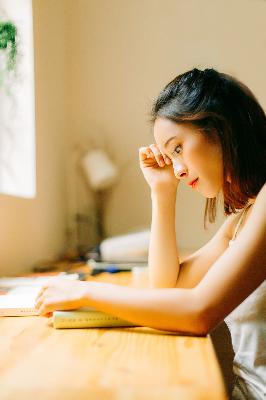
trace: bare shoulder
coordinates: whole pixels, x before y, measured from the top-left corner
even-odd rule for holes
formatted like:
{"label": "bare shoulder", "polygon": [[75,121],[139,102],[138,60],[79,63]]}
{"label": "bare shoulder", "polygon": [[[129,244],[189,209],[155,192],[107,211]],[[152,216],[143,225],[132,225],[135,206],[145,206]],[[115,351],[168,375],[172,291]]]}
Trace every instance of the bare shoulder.
{"label": "bare shoulder", "polygon": [[[256,214],[261,216],[262,222],[266,217],[266,184],[264,184],[257,196],[254,202],[252,207],[248,212],[244,220],[240,229],[240,231],[243,229],[250,216],[252,209],[253,209],[257,210],[252,213],[252,214]],[[236,226],[241,215],[241,211],[240,213],[232,214],[228,217],[227,223],[225,225],[225,235],[231,239],[235,230]]]}
{"label": "bare shoulder", "polygon": [[[246,226],[243,227],[243,235],[246,229],[247,233],[254,234],[255,236],[254,240],[257,240],[255,239],[260,237],[261,239],[263,236],[265,241],[266,239],[265,235],[266,231],[266,184],[264,184],[257,196],[252,208],[250,215],[247,221],[246,222]],[[250,240],[252,241],[252,237]]]}
{"label": "bare shoulder", "polygon": [[265,183],[258,194],[254,204],[254,207],[261,210],[262,211],[264,216],[266,216],[266,206],[265,208],[266,202],[266,183]]}

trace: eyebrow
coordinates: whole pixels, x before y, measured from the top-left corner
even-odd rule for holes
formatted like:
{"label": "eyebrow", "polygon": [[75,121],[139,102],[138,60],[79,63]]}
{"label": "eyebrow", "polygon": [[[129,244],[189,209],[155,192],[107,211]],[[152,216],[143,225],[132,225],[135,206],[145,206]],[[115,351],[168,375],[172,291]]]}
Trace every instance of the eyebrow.
{"label": "eyebrow", "polygon": [[176,136],[169,138],[164,145],[164,147],[167,147],[172,140],[177,138],[176,137]]}

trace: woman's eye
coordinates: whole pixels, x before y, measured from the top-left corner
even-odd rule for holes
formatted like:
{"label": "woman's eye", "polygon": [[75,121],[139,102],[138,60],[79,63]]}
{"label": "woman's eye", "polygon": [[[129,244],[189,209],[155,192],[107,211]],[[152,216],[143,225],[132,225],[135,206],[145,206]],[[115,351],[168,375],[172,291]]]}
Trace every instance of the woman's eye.
{"label": "woman's eye", "polygon": [[179,144],[174,150],[173,154],[172,152],[173,155],[178,154],[180,154],[182,150],[182,148]]}

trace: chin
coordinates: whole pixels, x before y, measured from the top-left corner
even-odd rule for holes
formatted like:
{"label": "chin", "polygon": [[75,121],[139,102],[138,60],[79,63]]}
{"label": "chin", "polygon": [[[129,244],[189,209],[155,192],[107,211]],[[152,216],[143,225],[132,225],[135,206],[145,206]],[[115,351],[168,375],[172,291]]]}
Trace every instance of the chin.
{"label": "chin", "polygon": [[207,199],[211,199],[216,197],[216,195],[211,195],[213,194],[199,192],[203,197]]}
{"label": "chin", "polygon": [[214,188],[207,190],[202,191],[200,189],[199,192],[200,193],[207,199],[212,199],[217,197],[221,189],[221,188],[212,189]]}
{"label": "chin", "polygon": [[214,181],[216,182],[211,183],[211,182],[206,180],[206,181],[199,179],[199,181],[197,184],[196,189],[199,193],[200,194],[207,199],[212,199],[217,197],[218,196],[222,189],[222,184],[217,182],[217,180]]}

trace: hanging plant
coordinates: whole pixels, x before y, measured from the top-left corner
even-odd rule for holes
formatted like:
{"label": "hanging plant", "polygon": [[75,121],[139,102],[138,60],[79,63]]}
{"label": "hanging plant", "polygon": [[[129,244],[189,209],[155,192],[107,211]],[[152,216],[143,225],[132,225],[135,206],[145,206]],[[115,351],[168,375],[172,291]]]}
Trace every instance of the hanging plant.
{"label": "hanging plant", "polygon": [[0,22],[0,51],[6,51],[7,53],[7,64],[6,66],[8,71],[14,70],[16,65],[17,51],[17,29],[15,25],[11,22]]}

